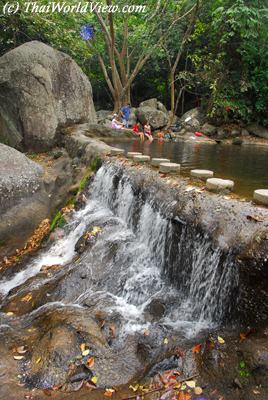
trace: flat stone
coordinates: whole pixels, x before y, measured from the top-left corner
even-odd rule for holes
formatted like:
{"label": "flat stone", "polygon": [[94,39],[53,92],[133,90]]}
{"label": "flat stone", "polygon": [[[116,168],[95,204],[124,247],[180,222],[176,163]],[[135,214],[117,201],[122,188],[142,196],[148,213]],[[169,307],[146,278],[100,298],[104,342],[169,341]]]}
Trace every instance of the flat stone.
{"label": "flat stone", "polygon": [[173,163],[167,162],[169,163],[160,163],[159,168],[160,168],[160,172],[165,173],[173,172],[179,173],[180,171],[180,164]]}
{"label": "flat stone", "polygon": [[123,149],[115,148],[111,148],[110,153],[112,155],[117,155],[124,154],[125,152],[125,150]]}
{"label": "flat stone", "polygon": [[150,156],[142,155],[137,155],[133,157],[134,161],[139,162],[141,163],[150,161]]}
{"label": "flat stone", "polygon": [[254,191],[254,200],[256,203],[268,206],[268,189],[259,189]]}
{"label": "flat stone", "polygon": [[208,190],[218,192],[224,190],[233,190],[234,186],[234,182],[231,180],[226,180],[218,178],[211,178],[206,180],[206,186]]}
{"label": "flat stone", "polygon": [[191,176],[197,178],[203,179],[212,178],[214,176],[214,172],[210,170],[205,170],[197,169],[193,169],[195,170],[191,170]]}
{"label": "flat stone", "polygon": [[134,158],[134,156],[141,155],[143,154],[139,152],[128,152],[127,155],[128,158]]}
{"label": "flat stone", "polygon": [[170,161],[169,159],[159,158],[152,158],[151,163],[151,165],[155,167],[160,167],[158,166],[162,163],[169,163]]}

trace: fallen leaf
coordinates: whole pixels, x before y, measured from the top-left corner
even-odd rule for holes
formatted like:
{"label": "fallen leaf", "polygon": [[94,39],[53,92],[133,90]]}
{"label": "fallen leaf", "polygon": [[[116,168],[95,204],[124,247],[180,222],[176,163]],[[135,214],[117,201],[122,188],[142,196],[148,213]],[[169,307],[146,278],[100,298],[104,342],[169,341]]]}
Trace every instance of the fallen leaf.
{"label": "fallen leaf", "polygon": [[226,343],[225,342],[225,341],[221,336],[217,336],[219,337],[217,338],[219,343],[222,344]]}
{"label": "fallen leaf", "polygon": [[32,295],[33,294],[29,293],[20,299],[22,300],[20,301],[24,302],[28,302],[32,299]]}
{"label": "fallen leaf", "polygon": [[43,393],[47,396],[51,396],[51,390],[47,389],[43,389]]}
{"label": "fallen leaf", "polygon": [[41,357],[40,357],[36,360],[36,364],[40,363],[41,359]]}
{"label": "fallen leaf", "polygon": [[200,353],[202,346],[201,344],[199,344],[195,345],[192,349],[192,352],[195,353]]}
{"label": "fallen leaf", "polygon": [[190,393],[184,392],[180,392],[178,398],[178,400],[191,400],[191,398],[192,398]]}
{"label": "fallen leaf", "polygon": [[192,389],[195,388],[196,384],[196,382],[192,380],[190,381],[186,381],[185,383],[188,387]]}
{"label": "fallen leaf", "polygon": [[115,392],[115,390],[110,388],[107,388],[105,391],[104,396],[108,397],[112,397],[114,392]]}
{"label": "fallen leaf", "polygon": [[149,336],[150,334],[150,332],[147,328],[144,332],[144,336]]}
{"label": "fallen leaf", "polygon": [[130,389],[134,392],[136,392],[139,388],[139,384],[134,385],[136,386],[130,385],[129,388]]}
{"label": "fallen leaf", "polygon": [[262,394],[261,393],[259,390],[255,389],[254,388],[253,393],[256,395]]}
{"label": "fallen leaf", "polygon": [[88,368],[92,368],[94,365],[95,361],[93,357],[89,357],[91,358],[88,358],[87,363]]}
{"label": "fallen leaf", "polygon": [[203,392],[202,388],[200,387],[195,387],[194,389],[194,393],[197,395],[201,395]]}
{"label": "fallen leaf", "polygon": [[86,347],[86,345],[87,344],[84,343],[80,344],[80,346],[81,352],[85,351]]}
{"label": "fallen leaf", "polygon": [[82,352],[82,356],[86,356],[89,355],[90,351],[91,350],[87,349]]}
{"label": "fallen leaf", "polygon": [[95,384],[96,385],[98,381],[98,378],[95,376],[94,376],[91,378],[91,382]]}
{"label": "fallen leaf", "polygon": [[20,356],[22,355],[18,356],[16,355],[12,357],[16,360],[20,360],[24,359],[24,356]]}
{"label": "fallen leaf", "polygon": [[163,343],[166,344],[168,344],[169,343],[168,338],[165,338]]}

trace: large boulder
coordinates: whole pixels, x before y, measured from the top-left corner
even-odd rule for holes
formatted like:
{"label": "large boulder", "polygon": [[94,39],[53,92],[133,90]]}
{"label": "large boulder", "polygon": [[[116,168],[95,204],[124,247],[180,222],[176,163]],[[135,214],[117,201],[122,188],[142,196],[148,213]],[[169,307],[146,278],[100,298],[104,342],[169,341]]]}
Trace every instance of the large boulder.
{"label": "large boulder", "polygon": [[247,131],[251,134],[257,136],[261,138],[268,139],[268,128],[265,128],[255,123],[246,127]]}
{"label": "large boulder", "polygon": [[184,114],[183,115],[180,119],[181,122],[186,126],[193,129],[194,130],[199,130],[202,122],[202,116],[201,112],[199,108],[195,108],[191,110],[190,110]]}
{"label": "large boulder", "polygon": [[55,141],[56,133],[63,127],[77,123],[96,122],[96,115],[93,102],[91,85],[86,76],[75,62],[67,55],[37,41],[33,41],[24,44],[8,52],[0,58],[0,140],[13,147],[31,149],[38,151],[46,150],[52,147]]}
{"label": "large boulder", "polygon": [[139,104],[139,106],[140,108],[145,107],[149,107],[155,109],[157,109],[157,105],[158,101],[157,98],[151,98],[153,99],[149,99],[144,101]]}
{"label": "large boulder", "polygon": [[55,159],[51,156],[47,156],[49,159],[48,165],[43,167],[13,148],[0,143],[0,157],[1,163],[0,186],[0,258],[13,252],[15,249],[23,246],[28,238],[43,219],[50,218],[55,211],[66,199],[68,195],[68,188],[72,185],[73,177],[73,171],[71,165],[71,160],[65,150],[61,150],[59,158]]}
{"label": "large boulder", "polygon": [[137,110],[137,117],[140,122],[144,125],[147,121],[149,122],[153,130],[165,127],[168,123],[168,114],[165,113],[161,111],[147,106],[142,106],[144,107],[139,107]]}

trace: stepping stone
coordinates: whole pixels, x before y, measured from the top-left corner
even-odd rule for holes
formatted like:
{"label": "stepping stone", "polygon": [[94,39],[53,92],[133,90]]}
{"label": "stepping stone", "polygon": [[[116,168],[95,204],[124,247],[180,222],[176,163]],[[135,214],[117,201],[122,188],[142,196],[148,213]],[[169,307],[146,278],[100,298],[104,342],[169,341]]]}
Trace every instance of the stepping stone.
{"label": "stepping stone", "polygon": [[151,163],[151,165],[155,167],[160,167],[158,166],[162,163],[169,163],[170,161],[169,159],[159,158],[152,158]]}
{"label": "stepping stone", "polygon": [[137,155],[133,157],[134,161],[141,163],[145,162],[149,162],[150,160],[150,156],[142,155]]}
{"label": "stepping stone", "polygon": [[168,162],[166,163],[160,163],[159,167],[160,172],[165,173],[179,173],[180,171],[180,164],[172,163]]}
{"label": "stepping stone", "polygon": [[268,206],[268,189],[259,189],[254,191],[254,200],[256,203]]}
{"label": "stepping stone", "polygon": [[195,170],[191,170],[191,176],[196,178],[203,179],[212,178],[214,176],[214,172],[210,170],[205,170],[197,169],[193,169]]}
{"label": "stepping stone", "polygon": [[111,148],[110,153],[112,155],[117,155],[124,154],[125,152],[125,150],[124,149],[116,148]]}
{"label": "stepping stone", "polygon": [[209,178],[211,179],[207,179],[206,184],[207,189],[211,191],[218,192],[225,190],[233,190],[234,186],[234,182],[231,180],[226,180],[218,178]]}
{"label": "stepping stone", "polygon": [[139,152],[128,152],[127,155],[128,158],[134,158],[134,156],[141,155],[143,154]]}

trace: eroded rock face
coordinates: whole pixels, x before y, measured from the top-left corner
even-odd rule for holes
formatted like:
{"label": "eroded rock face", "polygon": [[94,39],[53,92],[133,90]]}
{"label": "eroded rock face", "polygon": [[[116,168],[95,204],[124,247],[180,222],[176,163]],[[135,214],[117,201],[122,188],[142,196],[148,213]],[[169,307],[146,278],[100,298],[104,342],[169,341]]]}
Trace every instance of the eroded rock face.
{"label": "eroded rock face", "polygon": [[78,123],[89,122],[96,123],[96,116],[92,96],[92,88],[86,76],[74,61],[67,55],[37,41],[33,41],[24,44],[10,51],[0,58],[0,140],[13,147],[31,149],[38,151],[47,150],[54,145],[56,133],[63,127]]}

